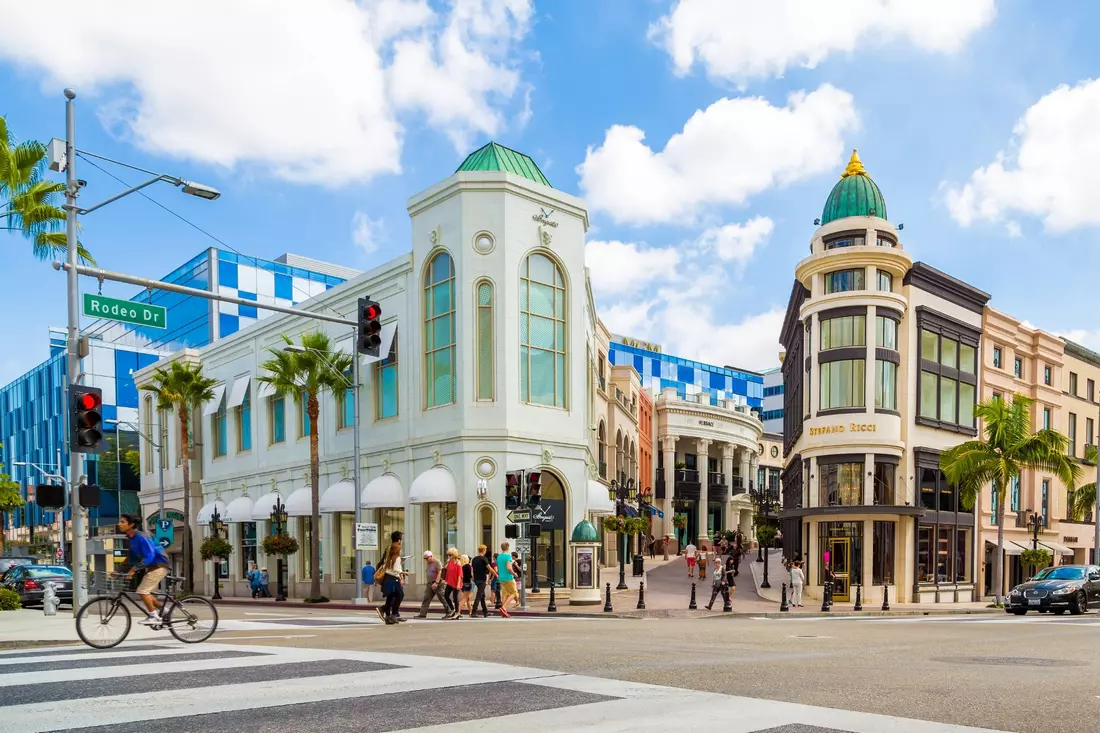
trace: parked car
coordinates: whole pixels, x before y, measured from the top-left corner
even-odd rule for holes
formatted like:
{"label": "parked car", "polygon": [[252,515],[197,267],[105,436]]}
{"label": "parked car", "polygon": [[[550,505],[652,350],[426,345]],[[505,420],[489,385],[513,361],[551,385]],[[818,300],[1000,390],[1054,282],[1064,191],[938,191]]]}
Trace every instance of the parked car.
{"label": "parked car", "polygon": [[22,556],[5,556],[0,558],[0,578],[12,567],[16,565],[21,565],[34,564],[34,558]]}
{"label": "parked car", "polygon": [[1070,565],[1042,569],[1030,580],[1013,588],[1006,600],[1005,609],[1008,614],[1023,615],[1032,610],[1060,615],[1068,611],[1076,616],[1087,611],[1090,603],[1100,603],[1100,566],[1090,565]]}
{"label": "parked car", "polygon": [[2,586],[18,593],[23,606],[42,604],[46,582],[55,583],[55,590],[60,601],[71,605],[73,596],[72,584],[73,580],[71,571],[66,567],[54,565],[23,565],[14,566],[3,577]]}

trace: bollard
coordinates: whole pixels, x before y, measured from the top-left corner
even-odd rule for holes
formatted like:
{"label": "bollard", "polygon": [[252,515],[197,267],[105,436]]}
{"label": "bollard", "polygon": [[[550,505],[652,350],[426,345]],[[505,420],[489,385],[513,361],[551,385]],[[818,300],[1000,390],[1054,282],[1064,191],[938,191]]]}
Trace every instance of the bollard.
{"label": "bollard", "polygon": [[733,609],[732,608],[732,599],[730,589],[727,587],[723,589],[723,602],[724,600],[723,611],[725,613],[731,613]]}
{"label": "bollard", "polygon": [[636,608],[640,610],[645,610],[644,589],[644,581],[639,583],[639,595],[637,604]]}
{"label": "bollard", "polygon": [[857,591],[855,603],[853,610],[858,612],[863,610],[861,595],[861,584],[857,584]]}
{"label": "bollard", "polygon": [[60,604],[60,601],[56,593],[56,585],[52,582],[46,582],[44,586],[43,599],[43,613],[47,616],[52,616],[56,615],[57,609]]}
{"label": "bollard", "polygon": [[883,602],[881,608],[882,611],[889,611],[890,609],[888,598],[888,585],[883,585],[884,591]]}
{"label": "bollard", "polygon": [[613,612],[613,609],[611,599],[611,586],[609,581],[606,585],[606,598],[605,605],[603,611],[608,613]]}
{"label": "bollard", "polygon": [[823,587],[823,591],[821,612],[830,612],[830,597],[831,585],[827,580]]}
{"label": "bollard", "polygon": [[781,601],[780,612],[789,612],[789,607],[787,597],[787,584],[783,582],[781,592]]}
{"label": "bollard", "polygon": [[693,581],[691,588],[691,593],[689,606],[689,610],[697,610],[696,593],[696,585]]}
{"label": "bollard", "polygon": [[553,613],[557,612],[556,600],[555,593],[555,589],[556,583],[551,580],[550,587],[550,591],[549,602],[547,608],[547,613]]}

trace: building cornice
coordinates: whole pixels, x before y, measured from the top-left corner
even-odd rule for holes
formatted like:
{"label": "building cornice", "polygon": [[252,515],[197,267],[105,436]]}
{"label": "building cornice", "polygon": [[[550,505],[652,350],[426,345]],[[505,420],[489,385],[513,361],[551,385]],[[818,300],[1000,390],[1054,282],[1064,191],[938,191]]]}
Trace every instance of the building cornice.
{"label": "building cornice", "polygon": [[991,296],[987,293],[922,262],[915,262],[904,277],[903,284],[915,287],[975,313],[982,314]]}
{"label": "building cornice", "polygon": [[904,249],[880,247],[872,245],[864,245],[831,250],[813,254],[799,262],[796,268],[796,278],[806,285],[815,274],[822,274],[839,270],[872,266],[902,278],[911,267],[912,261],[910,256]]}
{"label": "building cornice", "polygon": [[535,204],[549,206],[580,219],[586,232],[589,225],[588,213],[583,200],[550,187],[543,186],[518,175],[501,171],[460,171],[407,199],[407,210],[411,218],[464,191],[508,193],[528,200]]}

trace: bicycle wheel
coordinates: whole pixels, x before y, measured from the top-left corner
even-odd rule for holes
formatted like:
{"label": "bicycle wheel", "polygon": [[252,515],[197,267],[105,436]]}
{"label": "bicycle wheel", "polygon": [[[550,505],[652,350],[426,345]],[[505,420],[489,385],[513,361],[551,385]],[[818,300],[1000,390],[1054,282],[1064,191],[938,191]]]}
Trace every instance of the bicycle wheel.
{"label": "bicycle wheel", "polygon": [[199,643],[209,638],[217,630],[218,616],[215,606],[205,598],[194,596],[187,598],[176,600],[169,613],[167,623],[170,631],[175,638],[184,643]]}
{"label": "bicycle wheel", "polygon": [[84,643],[93,648],[106,649],[116,646],[127,637],[131,627],[131,616],[128,608],[115,598],[99,597],[91,600],[79,609],[76,618],[76,627],[78,635]]}

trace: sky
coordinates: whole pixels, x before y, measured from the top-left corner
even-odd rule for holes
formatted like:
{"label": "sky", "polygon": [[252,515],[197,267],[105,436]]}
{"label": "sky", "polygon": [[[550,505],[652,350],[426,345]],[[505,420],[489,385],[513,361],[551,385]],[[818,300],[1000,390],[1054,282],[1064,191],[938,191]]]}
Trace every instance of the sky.
{"label": "sky", "polygon": [[[1100,219],[1100,57],[1093,31],[1100,23],[1100,4],[1084,0],[1043,3],[1015,0],[622,0],[288,0],[114,1],[42,0],[6,6],[0,30],[0,111],[19,140],[64,137],[64,86],[77,90],[78,148],[217,187],[224,195],[211,204],[162,185],[146,191],[171,213],[136,195],[82,218],[81,238],[103,267],[158,279],[206,247],[223,245],[268,259],[289,251],[365,270],[410,250],[407,198],[450,174],[468,153],[491,139],[531,155],[556,188],[586,199],[591,217],[585,252],[600,316],[612,331],[661,344],[667,352],[716,364],[763,370],[778,365],[778,333],[797,262],[804,257],[826,197],[855,148],[885,196],[889,220],[905,226],[900,240],[913,256],[992,294],[991,306],[1036,326],[1100,349],[1100,326],[1086,298],[1095,292],[1096,237]],[[65,324],[64,277],[32,256],[28,241],[0,231],[3,326],[0,385],[48,357],[47,327]],[[83,206],[121,190],[121,183],[79,158]],[[136,184],[143,174],[95,161],[120,180]],[[134,288],[106,283],[103,294],[130,298]],[[66,26],[41,22],[46,8]]]}

